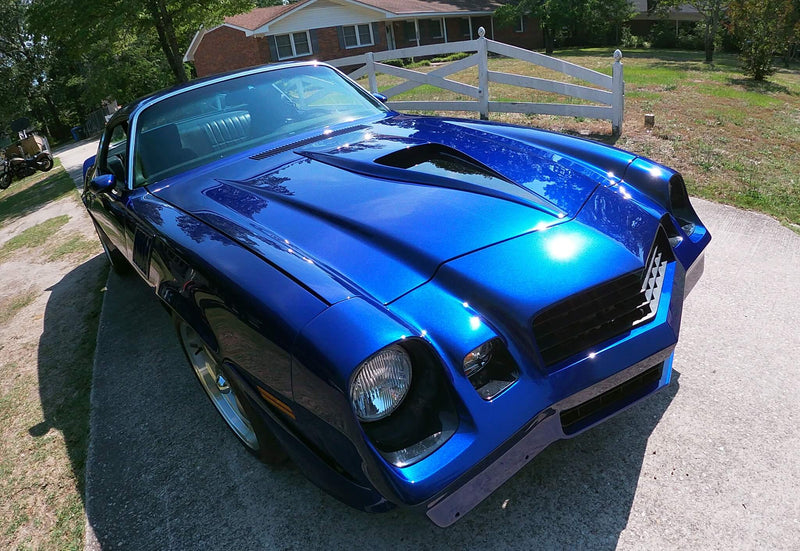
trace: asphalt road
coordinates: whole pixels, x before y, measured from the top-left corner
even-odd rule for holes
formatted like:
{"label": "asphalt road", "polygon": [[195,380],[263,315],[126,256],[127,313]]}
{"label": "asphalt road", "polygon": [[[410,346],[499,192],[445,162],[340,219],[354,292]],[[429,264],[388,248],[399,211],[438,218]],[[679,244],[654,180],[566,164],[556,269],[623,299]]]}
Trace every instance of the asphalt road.
{"label": "asphalt road", "polygon": [[132,277],[110,276],[99,328],[92,394],[91,435],[86,477],[87,549],[556,549],[799,549],[800,543],[800,381],[797,359],[800,343],[800,237],[768,217],[700,200],[692,201],[714,236],[706,257],[706,273],[686,302],[671,387],[586,434],[551,446],[467,516],[448,529],[438,529],[421,516],[399,510],[375,516],[350,509],[316,488],[291,466],[272,469],[260,464],[244,451],[210,405],[180,351],[169,318],[145,284]]}

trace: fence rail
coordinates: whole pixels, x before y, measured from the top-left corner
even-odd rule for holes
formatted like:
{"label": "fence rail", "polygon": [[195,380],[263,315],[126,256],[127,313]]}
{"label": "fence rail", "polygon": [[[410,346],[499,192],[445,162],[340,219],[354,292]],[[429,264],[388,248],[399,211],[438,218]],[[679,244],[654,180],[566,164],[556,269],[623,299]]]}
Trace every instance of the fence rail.
{"label": "fence rail", "polygon": [[[348,74],[353,79],[368,77],[370,91],[378,93],[377,74],[385,74],[401,78],[405,81],[380,92],[390,99],[424,84],[430,85],[468,97],[473,100],[431,101],[389,101],[388,106],[400,110],[418,110],[478,112],[482,119],[487,119],[490,112],[560,115],[611,120],[613,134],[618,135],[622,129],[624,106],[624,85],[622,57],[620,50],[615,50],[611,76],[559,59],[485,38],[485,29],[479,28],[479,38],[473,40],[374,52],[327,61],[333,66],[345,68],[357,67]],[[488,70],[488,57],[490,53],[525,61],[584,81],[598,88],[540,78]],[[553,103],[490,101],[489,83],[508,85],[568,96],[600,105]],[[462,52],[476,52],[471,55],[425,73],[382,63],[386,60],[451,54]],[[446,78],[473,66],[478,66],[478,87]]]}

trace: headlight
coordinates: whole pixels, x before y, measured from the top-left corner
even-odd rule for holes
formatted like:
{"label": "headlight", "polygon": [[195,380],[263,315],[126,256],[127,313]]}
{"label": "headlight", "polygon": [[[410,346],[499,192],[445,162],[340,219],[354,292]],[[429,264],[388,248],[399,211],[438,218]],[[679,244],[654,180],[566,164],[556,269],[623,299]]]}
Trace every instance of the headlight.
{"label": "headlight", "polygon": [[350,398],[354,411],[359,419],[366,422],[379,420],[386,417],[396,410],[406,396],[410,388],[412,367],[410,357],[400,346],[392,345],[382,350],[367,360],[358,367],[350,387]]}
{"label": "headlight", "polygon": [[492,356],[492,341],[488,341],[472,351],[464,358],[463,365],[465,375],[470,378],[488,364]]}
{"label": "headlight", "polygon": [[464,372],[470,382],[481,397],[488,401],[493,399],[512,385],[519,377],[519,371],[518,366],[502,341],[498,337],[484,343],[467,354],[463,361]]}

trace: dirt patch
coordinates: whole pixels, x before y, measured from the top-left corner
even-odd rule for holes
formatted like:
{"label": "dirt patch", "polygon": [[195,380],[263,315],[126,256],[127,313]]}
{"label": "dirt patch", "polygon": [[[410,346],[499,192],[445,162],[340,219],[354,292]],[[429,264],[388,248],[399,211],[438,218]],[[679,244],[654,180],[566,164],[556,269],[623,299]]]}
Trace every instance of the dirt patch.
{"label": "dirt patch", "polygon": [[107,269],[93,227],[71,182],[66,186],[62,169],[13,184],[0,198],[0,203],[21,207],[18,213],[7,207],[0,218],[0,389],[0,549],[34,548],[58,549],[83,547],[83,465],[88,435],[89,394],[97,320]]}

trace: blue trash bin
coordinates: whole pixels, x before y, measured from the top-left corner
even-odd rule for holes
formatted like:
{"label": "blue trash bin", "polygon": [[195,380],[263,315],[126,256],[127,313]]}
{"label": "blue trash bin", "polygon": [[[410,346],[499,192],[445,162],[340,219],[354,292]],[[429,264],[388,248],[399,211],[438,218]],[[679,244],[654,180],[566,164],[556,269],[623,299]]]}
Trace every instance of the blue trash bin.
{"label": "blue trash bin", "polygon": [[71,133],[71,134],[74,141],[80,141],[80,140],[82,136],[82,128],[81,126],[77,126],[70,129]]}

